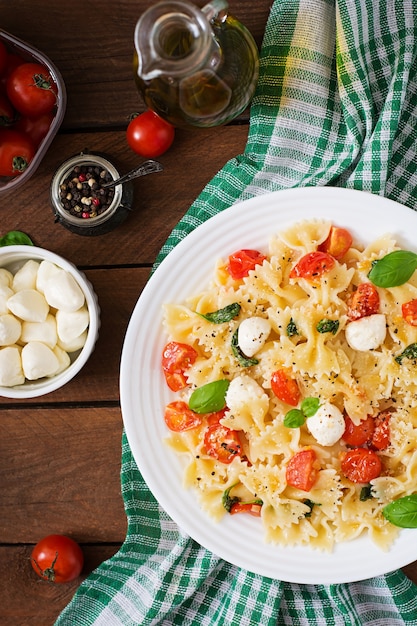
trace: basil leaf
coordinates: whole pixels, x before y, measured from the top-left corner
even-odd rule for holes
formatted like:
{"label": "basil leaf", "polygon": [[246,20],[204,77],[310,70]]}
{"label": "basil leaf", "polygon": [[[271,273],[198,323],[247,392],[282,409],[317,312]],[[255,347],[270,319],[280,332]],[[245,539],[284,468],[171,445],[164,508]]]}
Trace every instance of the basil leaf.
{"label": "basil leaf", "polygon": [[388,521],[397,526],[404,528],[417,528],[417,493],[411,495],[402,497],[385,506],[382,510],[383,515]]}
{"label": "basil leaf", "polygon": [[194,390],[189,399],[189,408],[197,413],[206,413],[221,411],[226,405],[225,400],[226,393],[230,383],[230,381],[226,379],[222,379],[208,383]]}
{"label": "basil leaf", "polygon": [[299,334],[298,331],[297,327],[292,317],[286,327],[286,333],[288,337],[291,337]]}
{"label": "basil leaf", "polygon": [[312,514],[313,507],[316,506],[321,506],[321,504],[315,502],[309,499],[305,499],[301,502],[307,506],[308,506],[310,510],[309,511],[305,513],[304,517],[306,518],[310,518]]}
{"label": "basil leaf", "polygon": [[310,397],[308,397],[303,400],[301,404],[301,409],[306,418],[315,415],[320,405],[320,402],[318,398]]}
{"label": "basil leaf", "polygon": [[250,358],[246,357],[240,348],[238,344],[238,330],[237,328],[232,337],[231,346],[233,354],[238,361],[241,366],[245,367],[249,367],[255,365],[259,363],[258,359],[254,358]]}
{"label": "basil leaf", "polygon": [[374,262],[371,270],[367,276],[373,284],[377,286],[386,288],[398,286],[407,282],[417,268],[417,254],[410,251],[398,250],[388,254],[381,259]]}
{"label": "basil leaf", "polygon": [[337,320],[333,320],[325,318],[323,318],[318,322],[316,326],[316,330],[320,333],[326,333],[330,332],[335,335],[339,327],[339,321]]}
{"label": "basil leaf", "polygon": [[305,423],[306,418],[303,412],[299,409],[292,409],[286,413],[284,420],[284,425],[288,428],[297,428],[301,426]]}
{"label": "basil leaf", "polygon": [[211,322],[215,324],[219,324],[230,321],[238,315],[241,309],[241,305],[238,303],[233,303],[223,308],[216,311],[204,314],[199,313],[200,316]]}
{"label": "basil leaf", "polygon": [[230,493],[233,488],[240,483],[237,483],[239,482],[233,484],[223,492],[222,497],[222,504],[226,511],[230,513],[232,507],[235,503],[239,503],[240,502],[240,498],[236,496],[231,496]]}
{"label": "basil leaf", "polygon": [[360,501],[365,501],[373,498],[372,490],[372,486],[373,485],[370,484],[363,486],[360,492],[360,498],[359,496]]}
{"label": "basil leaf", "polygon": [[403,359],[407,358],[413,360],[413,359],[417,359],[417,343],[413,343],[409,345],[408,345],[401,354],[395,357],[395,361],[400,364],[402,363]]}
{"label": "basil leaf", "polygon": [[10,231],[5,235],[0,238],[0,246],[2,247],[12,245],[29,245],[33,246],[34,245],[29,236],[24,233],[20,231]]}

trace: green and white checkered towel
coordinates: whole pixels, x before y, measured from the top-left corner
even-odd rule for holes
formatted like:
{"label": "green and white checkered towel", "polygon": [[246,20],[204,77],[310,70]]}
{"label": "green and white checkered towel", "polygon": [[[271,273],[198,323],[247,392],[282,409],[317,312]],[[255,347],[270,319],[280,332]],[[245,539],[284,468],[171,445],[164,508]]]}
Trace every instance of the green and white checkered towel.
{"label": "green and white checkered towel", "polygon": [[[158,257],[157,265],[183,237],[204,221],[235,202],[278,189],[302,186],[331,185],[359,189],[385,196],[417,210],[417,0],[276,0],[272,6],[262,46],[260,80],[252,106],[249,135],[245,153],[229,161],[207,186],[171,234]],[[141,477],[124,436],[123,440],[121,482],[128,523],[127,538],[120,551],[89,576],[57,621],[55,626],[166,626],[281,625],[376,626],[417,625],[417,588],[399,571],[353,584],[299,585],[268,579],[228,564],[195,543],[161,510]]]}

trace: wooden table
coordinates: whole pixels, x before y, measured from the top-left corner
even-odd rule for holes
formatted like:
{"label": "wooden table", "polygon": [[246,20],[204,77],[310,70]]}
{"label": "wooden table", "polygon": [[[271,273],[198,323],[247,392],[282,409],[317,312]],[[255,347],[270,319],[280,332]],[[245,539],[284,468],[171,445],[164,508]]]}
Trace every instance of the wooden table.
{"label": "wooden table", "polygon": [[[133,32],[137,18],[151,2],[144,0],[97,1],[16,0],[1,7],[1,28],[43,51],[61,70],[69,96],[64,123],[35,175],[23,187],[0,197],[1,235],[15,228],[28,233],[36,244],[60,254],[82,269],[95,287],[101,308],[102,324],[94,355],[75,379],[60,390],[38,399],[17,402],[1,397],[0,436],[0,621],[3,626],[49,626],[70,600],[85,575],[117,551],[125,536],[126,524],[119,481],[122,425],[118,388],[120,356],[125,332],[134,306],[148,278],[153,261],[170,232],[206,184],[228,159],[244,151],[248,129],[247,113],[228,126],[207,130],[178,130],[173,147],[160,158],[165,172],[136,181],[134,209],[128,221],[107,235],[90,238],[76,235],[55,223],[49,201],[49,190],[52,174],[63,160],[86,149],[109,153],[124,173],[142,161],[126,144],[125,131],[130,115],[144,108],[135,89],[132,72]],[[86,560],[82,578],[65,585],[52,585],[37,579],[28,559],[34,543],[49,533],[66,533],[82,544]],[[230,0],[232,12],[247,25],[260,46],[272,0]],[[417,583],[417,562],[404,570]]]}

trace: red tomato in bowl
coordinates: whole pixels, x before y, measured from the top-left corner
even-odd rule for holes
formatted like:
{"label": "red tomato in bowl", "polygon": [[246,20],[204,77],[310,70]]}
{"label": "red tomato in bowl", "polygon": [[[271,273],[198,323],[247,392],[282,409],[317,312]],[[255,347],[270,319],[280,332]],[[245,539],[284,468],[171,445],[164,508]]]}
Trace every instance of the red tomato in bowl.
{"label": "red tomato in bowl", "polygon": [[2,76],[6,70],[7,64],[7,58],[8,54],[7,49],[4,43],[0,40],[0,76]]}
{"label": "red tomato in bowl", "polygon": [[84,562],[84,557],[80,546],[72,539],[64,535],[54,534],[45,537],[36,544],[32,551],[31,558],[31,563],[34,570],[42,579],[57,583],[62,583],[69,582],[77,578],[80,574],[82,570]]}
{"label": "red tomato in bowl", "polygon": [[0,127],[6,127],[10,126],[13,122],[15,118],[15,111],[11,104],[7,98],[4,94],[0,93]]}
{"label": "red tomato in bowl", "polygon": [[13,70],[7,80],[6,85],[7,94],[10,101],[19,113],[32,118],[36,118],[53,110],[57,102],[57,87],[48,69],[41,64],[37,63],[23,63]]}
{"label": "red tomato in bowl", "polygon": [[175,136],[175,130],[173,126],[158,116],[155,112],[148,110],[132,119],[128,126],[126,135],[129,146],[135,153],[143,157],[150,158],[154,158],[159,156],[166,152],[172,144]]}
{"label": "red tomato in bowl", "polygon": [[13,176],[21,174],[25,171],[35,155],[36,149],[30,137],[18,131],[11,129],[0,130],[0,176]]}
{"label": "red tomato in bowl", "polygon": [[24,133],[30,137],[37,148],[48,133],[55,116],[54,112],[51,111],[46,113],[35,119],[30,118],[26,116],[21,116],[14,125],[14,128]]}

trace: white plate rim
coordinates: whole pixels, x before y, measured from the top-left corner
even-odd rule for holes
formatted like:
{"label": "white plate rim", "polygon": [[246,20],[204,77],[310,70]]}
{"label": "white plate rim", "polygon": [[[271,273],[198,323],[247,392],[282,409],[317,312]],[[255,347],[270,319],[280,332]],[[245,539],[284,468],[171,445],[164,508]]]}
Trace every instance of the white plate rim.
{"label": "white plate rim", "polygon": [[333,584],[354,582],[381,575],[405,566],[417,559],[417,545],[414,530],[402,530],[389,552],[382,551],[365,536],[336,546],[331,554],[305,547],[278,546],[265,543],[259,521],[248,516],[225,517],[220,523],[214,522],[201,508],[193,491],[182,487],[182,465],[177,455],[162,442],[168,434],[162,418],[164,406],[174,397],[164,383],[160,367],[160,357],[165,338],[162,328],[162,303],[167,302],[181,302],[207,282],[213,272],[215,262],[240,248],[266,249],[270,236],[303,219],[330,219],[334,224],[349,228],[356,239],[366,244],[378,236],[391,233],[404,249],[417,249],[417,242],[413,234],[417,226],[417,212],[393,201],[364,191],[329,187],[308,187],[282,190],[254,197],[235,204],[206,221],[181,240],[160,264],[144,288],[133,311],[124,340],[120,369],[120,401],[125,432],[135,461],[151,492],[165,511],[185,533],[214,554],[232,564],[262,576],[300,584]]}

